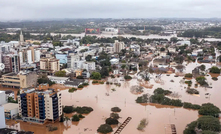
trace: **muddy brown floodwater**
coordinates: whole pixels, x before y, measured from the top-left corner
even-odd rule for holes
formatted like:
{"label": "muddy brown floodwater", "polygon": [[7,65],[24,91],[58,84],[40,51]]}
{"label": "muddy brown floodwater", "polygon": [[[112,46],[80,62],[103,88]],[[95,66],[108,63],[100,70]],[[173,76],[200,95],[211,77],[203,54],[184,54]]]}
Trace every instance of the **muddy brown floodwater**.
{"label": "muddy brown floodwater", "polygon": [[[174,77],[175,74],[171,74],[170,76],[163,74],[160,79],[156,79],[155,75],[150,79],[149,84],[153,85],[152,89],[148,88],[144,88],[144,92],[139,95],[135,95],[130,92],[130,86],[142,84],[135,79],[128,81],[120,81],[121,78],[117,78],[121,84],[121,88],[114,85],[109,85],[103,84],[93,85],[90,80],[90,85],[84,88],[73,93],[69,93],[68,90],[62,90],[62,101],[63,105],[86,106],[92,107],[95,110],[89,114],[83,119],[76,123],[70,121],[61,123],[58,122],[53,125],[58,127],[58,130],[53,132],[48,132],[46,125],[35,125],[27,123],[21,122],[20,126],[22,130],[33,131],[37,134],[95,134],[98,127],[105,122],[105,119],[109,117],[111,112],[111,108],[116,106],[121,108],[122,110],[119,114],[121,118],[118,121],[122,123],[127,117],[132,117],[132,119],[120,134],[165,134],[168,128],[166,126],[169,124],[175,124],[178,134],[182,134],[187,124],[197,119],[198,117],[198,111],[181,108],[177,107],[157,105],[158,104],[137,104],[135,101],[137,97],[145,93],[153,94],[154,89],[160,87],[177,93],[181,96],[180,99],[184,102],[190,102],[196,104],[200,104],[210,102],[221,108],[221,103],[219,99],[221,95],[220,86],[221,81],[219,76],[217,81],[213,81],[211,76],[206,76],[209,83],[212,88],[208,88],[198,87],[197,90],[201,93],[198,95],[190,95],[186,93],[186,89],[187,85],[179,82],[184,78],[182,77]],[[143,132],[137,130],[137,127],[141,119],[147,118],[149,122],[147,126]],[[191,63],[187,65],[185,72],[188,73],[198,65],[201,65],[197,63]],[[7,124],[11,124],[15,121],[7,121]],[[195,83],[195,79],[192,79],[193,87]],[[208,64],[206,68],[211,67],[211,64]],[[116,131],[117,127],[114,127],[114,131]],[[116,91],[112,91],[113,87]],[[204,95],[208,93],[211,95]],[[171,82],[172,79],[175,82]]]}

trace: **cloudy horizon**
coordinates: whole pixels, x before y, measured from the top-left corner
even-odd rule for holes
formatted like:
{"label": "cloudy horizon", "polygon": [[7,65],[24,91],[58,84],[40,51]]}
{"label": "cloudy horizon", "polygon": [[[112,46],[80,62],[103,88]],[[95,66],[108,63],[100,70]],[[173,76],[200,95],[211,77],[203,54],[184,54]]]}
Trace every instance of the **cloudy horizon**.
{"label": "cloudy horizon", "polygon": [[202,1],[202,0],[167,0],[168,1],[162,0],[114,0],[110,1],[102,0],[82,0],[78,1],[68,0],[15,0],[2,0],[0,3],[0,12],[2,13],[0,17],[1,20],[31,20],[48,19],[81,18],[221,18],[221,14],[218,14],[221,10],[217,5],[221,5],[221,1],[219,0]]}

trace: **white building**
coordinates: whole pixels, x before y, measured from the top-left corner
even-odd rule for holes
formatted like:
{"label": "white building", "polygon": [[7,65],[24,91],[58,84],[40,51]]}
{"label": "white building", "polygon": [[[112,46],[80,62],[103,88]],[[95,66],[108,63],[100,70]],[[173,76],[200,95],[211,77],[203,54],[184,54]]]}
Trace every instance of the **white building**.
{"label": "white building", "polygon": [[6,91],[0,91],[0,105],[6,104],[7,102],[7,98],[5,92]]}
{"label": "white building", "polygon": [[174,53],[176,52],[176,48],[172,47],[170,47],[169,46],[168,51]]}
{"label": "white building", "polygon": [[95,62],[84,62],[83,65],[83,69],[86,69],[88,71],[97,69],[95,67]]}
{"label": "white building", "polygon": [[191,44],[191,42],[189,41],[178,41],[176,44],[180,46],[188,45],[189,47]]}
{"label": "white building", "polygon": [[40,61],[40,57],[41,53],[40,50],[35,50],[35,62],[39,62]]}
{"label": "white building", "polygon": [[27,50],[27,63],[29,64],[33,63],[32,58],[32,51],[31,50]]}
{"label": "white building", "polygon": [[125,49],[125,45],[124,42],[120,42],[117,40],[115,40],[114,47],[114,52],[118,52],[117,53],[121,52],[122,49]]}
{"label": "white building", "polygon": [[71,67],[71,68],[76,69],[82,69],[83,65],[85,61],[74,61],[72,66]]}
{"label": "white building", "polygon": [[64,84],[65,82],[66,81],[70,78],[66,77],[58,77],[52,76],[48,76],[49,80],[51,80],[51,81],[56,83],[59,84]]}
{"label": "white building", "polygon": [[62,93],[58,92],[57,93],[53,95],[47,94],[46,93],[44,94],[45,102],[45,112],[46,110],[45,115],[46,119],[50,120],[54,120],[55,116],[54,118],[54,109],[53,104],[54,96],[57,96],[58,102],[58,107],[57,105],[58,110],[55,110],[58,112],[58,116],[59,118],[62,114],[62,105],[61,98],[61,94]]}
{"label": "white building", "polygon": [[19,112],[18,110],[19,108],[19,104],[15,103],[7,103],[3,105],[5,114],[5,118],[7,119],[11,119],[16,117]]}
{"label": "white building", "polygon": [[76,61],[80,61],[80,56],[78,55],[70,55],[68,56],[67,57],[67,67],[70,68],[74,68],[75,63],[74,62]]}
{"label": "white building", "polygon": [[116,28],[105,28],[105,31],[101,32],[104,34],[118,34],[119,30]]}
{"label": "white building", "polygon": [[134,54],[139,55],[140,55],[140,46],[138,45],[130,45],[130,49]]}
{"label": "white building", "polygon": [[3,128],[5,128],[6,127],[5,120],[4,107],[0,106],[0,129]]}
{"label": "white building", "polygon": [[110,61],[111,65],[118,64],[119,64],[119,59],[113,58],[115,59],[111,59]]}

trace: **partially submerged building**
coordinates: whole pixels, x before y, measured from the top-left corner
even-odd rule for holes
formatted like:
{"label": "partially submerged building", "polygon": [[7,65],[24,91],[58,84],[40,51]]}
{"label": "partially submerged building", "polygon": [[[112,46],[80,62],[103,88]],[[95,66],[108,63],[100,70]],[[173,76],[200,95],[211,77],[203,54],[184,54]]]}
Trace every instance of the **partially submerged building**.
{"label": "partially submerged building", "polygon": [[34,88],[32,89],[21,89],[20,94],[18,97],[19,110],[19,114],[22,118],[23,121],[26,121],[38,123],[44,123],[48,121],[49,121],[53,122],[59,120],[61,115],[62,115],[62,110],[61,93],[56,91],[53,90],[55,89],[41,90],[35,90]]}

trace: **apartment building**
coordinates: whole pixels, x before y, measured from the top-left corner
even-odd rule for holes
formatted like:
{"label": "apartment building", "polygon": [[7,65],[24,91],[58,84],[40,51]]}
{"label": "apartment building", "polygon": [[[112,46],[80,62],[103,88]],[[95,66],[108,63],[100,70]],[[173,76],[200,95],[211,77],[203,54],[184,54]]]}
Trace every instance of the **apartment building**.
{"label": "apartment building", "polygon": [[28,71],[21,71],[18,73],[10,73],[2,75],[2,79],[1,77],[0,82],[1,83],[3,87],[18,88],[18,89],[21,88],[35,87],[37,83],[37,76],[36,72]]}
{"label": "apartment building", "polygon": [[124,42],[120,42],[117,40],[115,40],[114,47],[114,52],[118,52],[117,53],[121,52],[122,49],[125,49],[125,45]]}
{"label": "apartment building", "polygon": [[60,71],[60,61],[58,59],[54,58],[41,58],[40,61],[40,68],[41,70],[45,70],[55,72],[56,71]]}
{"label": "apartment building", "polygon": [[35,49],[33,46],[30,46],[26,48],[22,48],[22,50],[20,50],[19,55],[20,59],[20,63],[26,63],[30,64],[33,63],[38,62],[40,61],[40,57],[41,53],[40,50]]}
{"label": "apartment building", "polygon": [[95,67],[95,62],[84,62],[83,65],[83,69],[87,69],[85,70],[89,71],[97,69]]}
{"label": "apartment building", "polygon": [[16,54],[3,54],[2,58],[2,62],[5,66],[4,71],[7,72],[13,72],[18,73],[20,70],[20,63],[19,56]]}
{"label": "apartment building", "polygon": [[22,89],[20,90],[20,94],[18,97],[19,110],[19,114],[25,122],[26,121],[40,123],[44,123],[47,121],[51,121],[53,122],[60,119],[60,117],[62,114],[62,110],[61,93],[54,90],[55,89],[41,90],[35,90],[34,88],[32,89]]}

